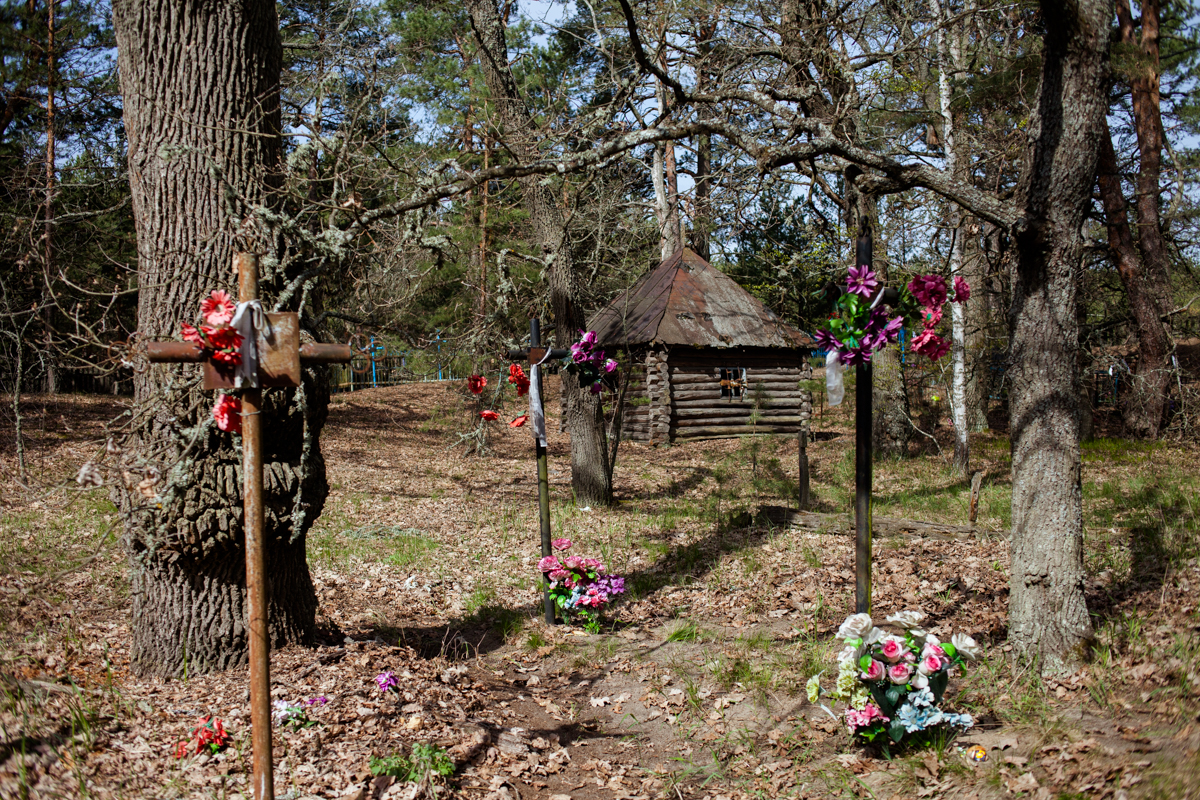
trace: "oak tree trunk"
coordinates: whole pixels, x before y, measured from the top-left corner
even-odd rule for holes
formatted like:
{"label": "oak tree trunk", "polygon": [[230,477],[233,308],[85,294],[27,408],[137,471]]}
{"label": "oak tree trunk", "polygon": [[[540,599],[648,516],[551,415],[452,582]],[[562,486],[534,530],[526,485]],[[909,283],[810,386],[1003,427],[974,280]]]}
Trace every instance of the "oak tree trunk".
{"label": "oak tree trunk", "polygon": [[1012,542],[1009,638],[1019,656],[1038,661],[1045,672],[1071,670],[1082,662],[1093,633],[1083,591],[1083,552],[1078,397],[1076,373],[1079,346],[1076,295],[1082,248],[1081,226],[1091,195],[1107,100],[1108,28],[1113,6],[1105,0],[1042,0],[1042,13],[1047,26],[1036,114],[1031,121],[1032,152],[1026,166],[1022,199],[1027,225],[1017,236],[1018,253],[1012,273],[1010,426],[1012,438]]}
{"label": "oak tree trunk", "polygon": [[[181,322],[195,322],[202,298],[212,289],[237,290],[232,265],[235,251],[249,247],[237,233],[251,205],[265,202],[280,155],[280,112],[278,103],[281,49],[275,5],[269,0],[114,0],[113,9],[138,249],[138,330],[143,339],[178,339]],[[135,378],[135,422],[123,456],[126,484],[115,492],[125,520],[124,542],[133,574],[133,670],[169,677],[226,668],[246,662],[240,437],[217,430],[210,414],[215,395],[201,390],[197,366],[155,365]],[[302,389],[267,392],[264,410],[264,496],[272,639],[276,643],[309,641],[314,631],[316,600],[305,557],[305,533],[323,505],[327,489],[319,445],[329,392],[323,378],[307,369]],[[268,269],[262,290],[269,298],[273,281]]]}
{"label": "oak tree trunk", "polygon": [[[559,347],[564,347],[576,340],[587,323],[579,300],[581,293],[569,229],[551,190],[540,176],[521,178],[524,199],[544,261],[548,267],[551,304]],[[534,120],[516,85],[509,63],[504,26],[496,0],[467,0],[481,69],[503,130],[499,135],[514,156],[523,161],[534,161],[537,157]],[[583,505],[604,506],[612,503],[612,480],[608,462],[603,411],[600,397],[582,388],[572,375],[563,379],[563,405],[571,440],[572,486],[576,501]]]}

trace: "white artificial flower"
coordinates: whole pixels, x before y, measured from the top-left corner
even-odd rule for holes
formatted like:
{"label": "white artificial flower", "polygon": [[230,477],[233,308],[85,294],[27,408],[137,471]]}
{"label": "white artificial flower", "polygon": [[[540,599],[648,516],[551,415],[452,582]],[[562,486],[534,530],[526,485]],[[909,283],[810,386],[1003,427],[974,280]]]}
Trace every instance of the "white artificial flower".
{"label": "white artificial flower", "polygon": [[847,645],[837,656],[837,663],[842,666],[847,665],[856,665],[862,653],[862,648]]}
{"label": "white artificial flower", "polygon": [[897,625],[907,630],[915,629],[925,618],[926,614],[920,611],[912,610],[906,610],[889,616],[886,621]]}
{"label": "white artificial flower", "polygon": [[872,627],[870,631],[863,637],[863,644],[865,648],[882,641],[887,634],[883,629],[876,627]]}
{"label": "white artificial flower", "polygon": [[972,637],[964,634],[953,634],[951,641],[957,652],[967,659],[972,660],[977,660],[979,653],[979,646]]}
{"label": "white artificial flower", "polygon": [[914,689],[919,690],[926,689],[929,684],[929,680],[927,676],[917,671],[910,680],[910,684]]}
{"label": "white artificial flower", "polygon": [[858,613],[848,617],[839,629],[837,636],[843,640],[862,637],[872,629],[873,625],[871,618],[867,613]]}

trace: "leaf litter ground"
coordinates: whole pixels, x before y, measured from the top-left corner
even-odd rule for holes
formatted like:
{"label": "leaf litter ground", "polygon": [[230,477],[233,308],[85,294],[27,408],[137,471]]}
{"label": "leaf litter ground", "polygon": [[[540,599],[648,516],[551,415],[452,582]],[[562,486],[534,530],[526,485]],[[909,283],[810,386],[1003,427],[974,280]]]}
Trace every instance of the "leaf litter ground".
{"label": "leaf litter ground", "polygon": [[[987,660],[951,686],[952,704],[977,716],[977,728],[942,747],[891,758],[849,746],[843,729],[802,697],[805,679],[832,664],[832,636],[853,601],[852,541],[847,534],[853,487],[853,440],[847,411],[821,414],[810,449],[816,510],[833,516],[828,529],[774,527],[758,509],[794,503],[796,444],[782,439],[717,440],[659,448],[623,443],[617,471],[617,507],[581,509],[571,503],[569,453],[551,404],[551,489],[555,533],[627,577],[630,594],[607,615],[604,631],[594,635],[541,622],[535,473],[528,432],[497,427],[484,456],[468,456],[451,444],[469,423],[463,388],[453,384],[417,384],[335,397],[324,442],[332,495],[309,540],[309,559],[320,602],[318,647],[289,647],[272,656],[274,697],[294,703],[320,695],[331,701],[310,711],[313,726],[275,731],[277,796],[294,798],[475,797],[491,800],[794,797],[1163,797],[1200,796],[1197,611],[1196,447],[1102,441],[1084,446],[1088,590],[1099,636],[1092,664],[1078,674],[1050,681],[1009,665],[1005,639],[1008,572],[1008,442],[990,434],[973,440],[975,468],[985,471],[977,531],[969,537],[898,536],[876,542],[875,614],[922,607],[937,633],[967,632],[986,645]],[[129,589],[114,510],[101,491],[80,492],[70,478],[104,441],[103,423],[120,409],[98,398],[33,398],[23,410],[34,490],[16,482],[11,429],[0,433],[5,452],[0,585],[0,797],[236,797],[244,794],[250,757],[245,675],[240,671],[164,682],[134,678],[128,668]],[[952,475],[939,454],[876,465],[877,514],[956,525],[966,521],[970,482]],[[459,767],[454,776],[403,784],[370,775],[370,758],[409,754],[417,741],[444,747]],[[172,758],[173,746],[207,713],[223,717],[234,745],[216,756]],[[382,696],[372,679],[386,669],[399,677],[399,692]],[[972,765],[961,752],[972,743],[986,748],[989,759]]]}

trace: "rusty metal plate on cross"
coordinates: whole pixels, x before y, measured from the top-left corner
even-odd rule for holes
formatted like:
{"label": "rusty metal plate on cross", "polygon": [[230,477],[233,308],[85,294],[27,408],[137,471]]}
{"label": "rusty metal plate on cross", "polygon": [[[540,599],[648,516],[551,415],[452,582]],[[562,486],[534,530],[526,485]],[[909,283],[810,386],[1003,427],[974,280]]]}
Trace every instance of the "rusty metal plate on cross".
{"label": "rusty metal plate on cross", "polygon": [[[257,345],[259,360],[259,377],[261,387],[296,387],[300,385],[299,315],[294,312],[266,313],[267,324],[266,329],[257,332]],[[210,361],[204,363],[204,388],[208,390],[234,388],[234,373],[232,368],[226,369],[219,368]]]}

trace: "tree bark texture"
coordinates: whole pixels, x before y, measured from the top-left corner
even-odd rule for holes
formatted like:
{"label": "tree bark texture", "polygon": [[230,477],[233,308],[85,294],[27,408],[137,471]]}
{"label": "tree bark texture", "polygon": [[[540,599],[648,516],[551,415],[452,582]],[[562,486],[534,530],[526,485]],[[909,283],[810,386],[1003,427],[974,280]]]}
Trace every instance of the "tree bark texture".
{"label": "tree bark texture", "polygon": [[962,273],[971,288],[970,297],[964,305],[966,318],[965,347],[967,369],[966,406],[969,430],[976,432],[988,431],[987,415],[991,387],[988,358],[987,332],[989,327],[988,279],[988,261],[981,242],[985,225],[973,216],[965,216],[961,230],[963,253]]}
{"label": "tree bark texture", "polygon": [[1167,367],[1169,341],[1162,317],[1164,312],[1146,278],[1129,223],[1127,202],[1124,196],[1111,134],[1105,121],[1097,174],[1101,200],[1104,209],[1110,254],[1123,284],[1136,327],[1138,356],[1131,388],[1121,398],[1121,412],[1126,426],[1133,435],[1152,438],[1157,437],[1163,417],[1170,376]]}
{"label": "tree bark texture", "polygon": [[1025,170],[1022,201],[1029,226],[1017,236],[1018,254],[1012,274],[1010,427],[1012,438],[1012,553],[1009,639],[1019,656],[1038,661],[1044,672],[1072,670],[1083,661],[1093,633],[1083,591],[1083,551],[1078,396],[1076,374],[1079,347],[1076,294],[1082,247],[1081,225],[1090,200],[1107,102],[1107,34],[1113,6],[1104,0],[1043,0],[1042,13],[1047,26],[1037,111],[1030,123],[1031,154]]}
{"label": "tree bark texture", "polygon": [[[237,290],[232,256],[247,245],[237,233],[252,204],[265,202],[280,155],[279,87],[281,50],[275,5],[269,0],[115,0],[113,8],[138,248],[139,334],[144,339],[178,339],[181,322],[195,322],[202,298],[214,289]],[[244,624],[244,548],[239,437],[217,430],[210,414],[214,396],[201,390],[197,366],[154,365],[135,378],[135,422],[122,457],[126,484],[115,492],[126,521],[124,539],[133,574],[133,669],[138,673],[175,677],[245,664],[247,647]],[[329,397],[325,374],[305,369],[302,389],[267,392],[264,410],[264,483],[272,639],[277,644],[312,639],[316,601],[305,558],[305,532],[321,509],[328,489],[318,441]]]}
{"label": "tree bark texture", "polygon": [[1160,188],[1165,134],[1162,123],[1160,105],[1160,0],[1146,0],[1139,4],[1141,12],[1141,34],[1139,40],[1135,35],[1129,0],[1117,0],[1118,33],[1123,44],[1138,54],[1138,60],[1130,80],[1132,103],[1139,157],[1139,166],[1136,184],[1136,205],[1139,249],[1141,254],[1147,283],[1163,310],[1171,310],[1172,298],[1169,276],[1169,254],[1163,234],[1160,210]]}
{"label": "tree bark texture", "polygon": [[[568,226],[551,190],[540,176],[521,178],[524,200],[549,273],[551,307],[554,315],[556,340],[561,348],[570,345],[587,322],[579,300],[581,293]],[[503,129],[500,134],[516,158],[533,161],[538,157],[534,119],[518,89],[509,65],[504,26],[496,0],[466,0],[475,40],[479,50],[480,67]],[[608,464],[604,416],[600,397],[582,388],[574,377],[567,375],[563,382],[563,405],[571,440],[572,486],[576,502],[592,506],[610,505],[612,501],[611,471]]]}

